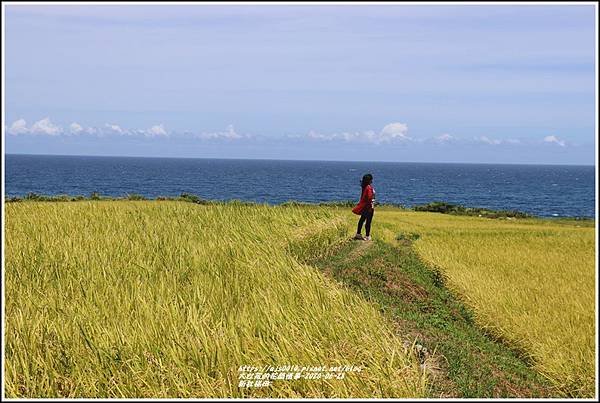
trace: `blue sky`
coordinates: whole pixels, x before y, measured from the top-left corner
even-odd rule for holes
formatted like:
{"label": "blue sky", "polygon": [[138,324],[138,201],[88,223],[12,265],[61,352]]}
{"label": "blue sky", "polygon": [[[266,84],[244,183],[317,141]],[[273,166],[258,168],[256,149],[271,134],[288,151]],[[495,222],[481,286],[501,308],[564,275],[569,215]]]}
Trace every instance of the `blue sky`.
{"label": "blue sky", "polygon": [[266,158],[389,161],[595,164],[595,7],[591,5],[365,5],[231,5],[29,6],[5,5],[5,152],[24,153],[189,157]]}

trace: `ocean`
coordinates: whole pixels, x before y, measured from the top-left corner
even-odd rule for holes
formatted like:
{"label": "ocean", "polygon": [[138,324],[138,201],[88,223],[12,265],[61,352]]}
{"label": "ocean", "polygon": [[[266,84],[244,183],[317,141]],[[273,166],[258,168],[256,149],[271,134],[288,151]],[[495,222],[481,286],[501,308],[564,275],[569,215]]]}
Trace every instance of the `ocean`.
{"label": "ocean", "polygon": [[290,200],[313,202],[356,200],[360,197],[360,178],[367,172],[373,175],[377,201],[381,203],[395,203],[410,207],[434,201],[443,201],[471,207],[483,207],[498,210],[517,210],[544,217],[595,217],[595,166],[475,164],[384,162],[257,160],[72,156],[30,155],[6,154],[5,159],[5,196],[24,196],[30,192],[46,195],[68,194],[89,196],[93,191],[105,196],[123,197],[129,194],[138,194],[151,198],[191,193],[205,199],[222,200],[236,199],[261,203],[276,204]]}

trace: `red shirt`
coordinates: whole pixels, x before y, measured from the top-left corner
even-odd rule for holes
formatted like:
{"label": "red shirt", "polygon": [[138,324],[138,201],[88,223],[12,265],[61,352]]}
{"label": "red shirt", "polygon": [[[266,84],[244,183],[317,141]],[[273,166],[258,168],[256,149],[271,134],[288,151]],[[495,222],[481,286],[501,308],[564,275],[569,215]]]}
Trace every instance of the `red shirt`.
{"label": "red shirt", "polygon": [[373,211],[373,207],[372,203],[374,195],[374,191],[372,185],[367,185],[363,191],[359,202],[356,207],[352,208],[352,212],[359,215],[362,214],[363,210],[366,208]]}

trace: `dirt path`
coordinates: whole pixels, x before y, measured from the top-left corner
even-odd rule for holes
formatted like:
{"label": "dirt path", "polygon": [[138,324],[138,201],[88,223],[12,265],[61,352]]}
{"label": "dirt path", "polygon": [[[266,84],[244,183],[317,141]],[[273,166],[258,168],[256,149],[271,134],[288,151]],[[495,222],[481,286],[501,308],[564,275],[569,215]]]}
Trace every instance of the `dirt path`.
{"label": "dirt path", "polygon": [[352,250],[349,252],[346,258],[346,262],[350,262],[356,260],[362,256],[369,248],[373,246],[373,242],[371,241],[352,240],[353,246]]}
{"label": "dirt path", "polygon": [[370,242],[352,240],[333,255],[310,263],[319,268],[336,281],[343,283],[380,305],[381,310],[408,345],[413,345],[413,350],[430,375],[430,396],[439,398],[460,397],[493,397],[497,398],[518,397],[559,397],[541,375],[531,368],[532,364],[501,342],[493,339],[475,325],[472,314],[444,285],[441,275],[421,261],[413,250],[410,242],[397,242],[393,245],[377,240]]}

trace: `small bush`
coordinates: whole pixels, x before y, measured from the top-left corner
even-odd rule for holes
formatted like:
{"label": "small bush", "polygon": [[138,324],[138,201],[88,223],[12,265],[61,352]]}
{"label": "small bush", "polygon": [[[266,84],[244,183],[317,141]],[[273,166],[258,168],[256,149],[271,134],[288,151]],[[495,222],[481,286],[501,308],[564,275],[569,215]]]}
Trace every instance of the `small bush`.
{"label": "small bush", "polygon": [[33,192],[29,192],[25,197],[24,199],[26,200],[35,201],[43,201],[48,199],[47,197],[40,195],[37,194]]}
{"label": "small bush", "polygon": [[200,201],[200,198],[197,196],[193,194],[185,193],[181,193],[179,197],[181,200],[191,202],[196,203]]}
{"label": "small bush", "polygon": [[442,213],[461,212],[466,209],[462,206],[449,203],[437,201],[426,203],[425,205],[415,206],[414,209],[416,211],[437,212]]}
{"label": "small bush", "polygon": [[182,201],[190,202],[198,204],[210,204],[210,201],[208,201],[197,196],[193,194],[185,193],[181,193],[178,199]]}
{"label": "small bush", "polygon": [[493,210],[485,208],[475,207],[465,207],[461,205],[438,201],[434,201],[423,205],[418,205],[413,207],[413,211],[430,212],[436,212],[446,214],[476,216],[490,218],[528,218],[533,216],[526,213],[515,210]]}
{"label": "small bush", "polygon": [[127,196],[127,200],[146,200],[146,199],[143,195],[135,194],[128,194]]}

